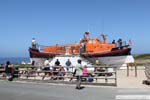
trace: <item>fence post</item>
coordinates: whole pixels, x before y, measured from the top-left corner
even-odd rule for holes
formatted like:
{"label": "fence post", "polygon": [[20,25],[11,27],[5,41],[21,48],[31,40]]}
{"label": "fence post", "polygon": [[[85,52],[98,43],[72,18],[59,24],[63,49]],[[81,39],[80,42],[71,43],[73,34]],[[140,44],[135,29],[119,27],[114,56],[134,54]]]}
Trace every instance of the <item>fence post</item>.
{"label": "fence post", "polygon": [[109,82],[108,81],[107,77],[108,69],[106,65],[105,70],[105,83]]}
{"label": "fence post", "polygon": [[115,84],[117,87],[117,67],[115,67]]}

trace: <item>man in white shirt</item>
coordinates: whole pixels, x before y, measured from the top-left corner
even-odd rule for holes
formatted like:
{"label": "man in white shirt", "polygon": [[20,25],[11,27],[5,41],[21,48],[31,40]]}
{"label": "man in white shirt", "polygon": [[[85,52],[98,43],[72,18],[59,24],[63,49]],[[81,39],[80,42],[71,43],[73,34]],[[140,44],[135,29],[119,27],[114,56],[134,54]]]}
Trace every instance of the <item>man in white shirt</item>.
{"label": "man in white shirt", "polygon": [[43,81],[45,77],[48,73],[50,75],[52,73],[46,71],[50,71],[49,60],[47,58],[44,63],[44,67],[43,69],[45,72],[45,74],[42,79]]}
{"label": "man in white shirt", "polygon": [[78,63],[75,67],[75,72],[76,70],[75,75],[77,78],[76,89],[81,89],[80,84],[81,86],[81,82],[82,76],[83,75],[81,62],[82,62],[79,58],[77,61]]}

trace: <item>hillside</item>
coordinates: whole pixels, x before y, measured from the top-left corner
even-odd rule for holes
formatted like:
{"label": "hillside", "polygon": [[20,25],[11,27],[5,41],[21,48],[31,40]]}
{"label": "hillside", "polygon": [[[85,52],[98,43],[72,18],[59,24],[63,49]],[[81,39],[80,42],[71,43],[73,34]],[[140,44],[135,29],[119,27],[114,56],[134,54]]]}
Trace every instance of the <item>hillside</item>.
{"label": "hillside", "polygon": [[139,54],[141,55],[134,56],[136,64],[137,63],[141,63],[142,64],[146,63],[150,63],[150,54]]}
{"label": "hillside", "polygon": [[150,59],[150,54],[141,54],[136,56],[135,55],[135,59],[144,59],[142,60]]}

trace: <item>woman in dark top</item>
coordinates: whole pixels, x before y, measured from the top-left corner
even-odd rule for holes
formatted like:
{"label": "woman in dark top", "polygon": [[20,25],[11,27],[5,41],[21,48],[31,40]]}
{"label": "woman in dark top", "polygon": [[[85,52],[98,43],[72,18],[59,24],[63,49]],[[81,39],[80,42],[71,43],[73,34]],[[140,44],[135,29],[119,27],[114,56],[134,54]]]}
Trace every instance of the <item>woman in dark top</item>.
{"label": "woman in dark top", "polygon": [[10,63],[8,60],[6,63],[5,69],[5,73],[8,75],[11,71],[9,67]]}
{"label": "woman in dark top", "polygon": [[60,65],[60,61],[57,59],[55,63],[56,66],[59,66]]}
{"label": "woman in dark top", "polygon": [[13,79],[14,69],[13,68],[13,64],[10,64],[10,61],[7,61],[6,64],[5,68],[5,72],[7,76],[9,81],[12,81]]}

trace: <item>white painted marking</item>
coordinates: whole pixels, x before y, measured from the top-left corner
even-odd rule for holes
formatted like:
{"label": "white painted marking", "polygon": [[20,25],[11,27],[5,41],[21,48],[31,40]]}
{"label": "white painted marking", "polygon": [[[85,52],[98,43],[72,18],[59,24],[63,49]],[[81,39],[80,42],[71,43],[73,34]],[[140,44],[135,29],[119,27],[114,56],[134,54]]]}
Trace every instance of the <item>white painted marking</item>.
{"label": "white painted marking", "polygon": [[143,92],[146,93],[150,93],[150,89],[131,89],[127,90],[123,89],[122,90],[118,90],[118,93],[139,93]]}
{"label": "white painted marking", "polygon": [[143,100],[150,100],[150,95],[116,95],[116,100],[140,100],[138,99]]}

